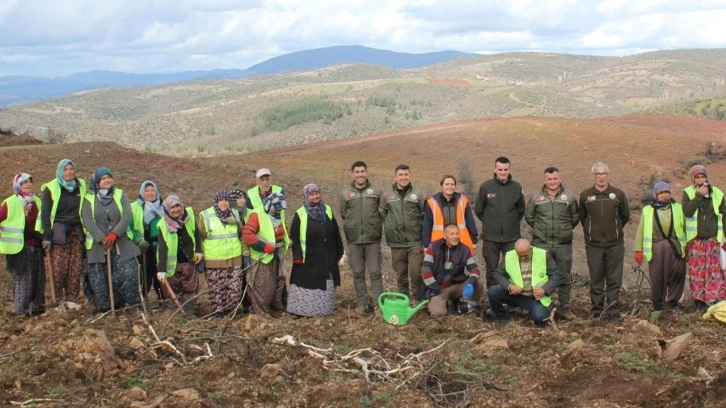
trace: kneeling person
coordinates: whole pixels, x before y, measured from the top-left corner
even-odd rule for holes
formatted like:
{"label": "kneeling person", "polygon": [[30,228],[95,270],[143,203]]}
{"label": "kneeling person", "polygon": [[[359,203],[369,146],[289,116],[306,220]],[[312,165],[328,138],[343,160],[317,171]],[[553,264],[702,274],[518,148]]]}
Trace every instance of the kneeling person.
{"label": "kneeling person", "polygon": [[560,273],[555,262],[552,257],[548,255],[546,250],[538,248],[533,248],[528,240],[522,238],[516,241],[514,250],[508,251],[493,275],[497,284],[489,288],[488,294],[492,310],[501,323],[506,323],[508,319],[504,304],[526,308],[537,325],[543,325],[546,319],[550,316],[551,300],[549,295],[557,289],[561,278]]}
{"label": "kneeling person", "polygon": [[480,299],[483,289],[483,285],[479,280],[480,273],[476,260],[470,247],[460,243],[459,230],[457,224],[447,224],[444,230],[444,238],[433,242],[426,248],[422,270],[422,276],[425,286],[424,291],[429,293],[421,298],[431,298],[428,307],[430,314],[434,317],[444,316],[447,312],[447,300],[463,298],[467,300]]}

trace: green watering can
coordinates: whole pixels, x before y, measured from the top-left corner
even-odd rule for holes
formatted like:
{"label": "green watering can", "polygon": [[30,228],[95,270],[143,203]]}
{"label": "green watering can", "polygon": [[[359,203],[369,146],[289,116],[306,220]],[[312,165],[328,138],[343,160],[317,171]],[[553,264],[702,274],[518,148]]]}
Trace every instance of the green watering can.
{"label": "green watering can", "polygon": [[384,292],[379,295],[378,300],[378,304],[381,311],[383,319],[388,322],[395,325],[406,325],[409,319],[428,303],[428,299],[420,303],[414,308],[410,307],[409,297],[407,295],[395,292]]}

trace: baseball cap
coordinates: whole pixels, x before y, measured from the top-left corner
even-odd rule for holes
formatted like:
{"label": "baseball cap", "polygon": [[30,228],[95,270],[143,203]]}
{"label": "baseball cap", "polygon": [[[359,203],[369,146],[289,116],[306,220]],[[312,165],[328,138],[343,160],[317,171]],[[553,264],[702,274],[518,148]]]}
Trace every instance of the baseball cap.
{"label": "baseball cap", "polygon": [[269,169],[267,168],[262,168],[257,171],[256,176],[258,178],[260,178],[266,175],[271,176],[271,173]]}

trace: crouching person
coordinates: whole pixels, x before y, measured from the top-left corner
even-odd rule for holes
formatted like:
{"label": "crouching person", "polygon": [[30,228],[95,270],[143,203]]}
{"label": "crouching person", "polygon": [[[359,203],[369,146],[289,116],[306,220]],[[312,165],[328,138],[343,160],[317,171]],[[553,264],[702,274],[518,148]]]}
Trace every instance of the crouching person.
{"label": "crouching person", "polygon": [[[170,287],[181,303],[197,293],[199,288],[199,280],[195,265],[200,263],[202,259],[201,236],[196,226],[193,209],[189,206],[185,209],[181,200],[175,195],[170,195],[163,202],[164,215],[159,225],[159,233],[157,255],[157,278],[162,285],[161,289],[166,299],[171,298],[171,294],[167,292]],[[168,287],[162,283],[165,279],[168,283]]]}
{"label": "crouching person", "polygon": [[528,310],[535,324],[539,326],[543,325],[550,315],[551,309],[551,300],[549,295],[557,289],[561,278],[559,271],[555,262],[545,249],[533,248],[527,239],[520,238],[515,243],[514,249],[507,252],[503,261],[495,270],[493,275],[497,284],[489,288],[488,293],[490,304],[494,314],[503,325],[508,322],[507,312],[503,304],[522,307]]}
{"label": "crouching person", "polygon": [[467,300],[480,299],[483,292],[483,285],[479,280],[480,272],[477,265],[476,260],[470,247],[464,244],[460,244],[459,227],[455,224],[448,224],[444,229],[444,238],[433,242],[426,248],[422,270],[422,277],[426,286],[422,288],[423,294],[422,298],[430,298],[428,308],[432,317],[440,317],[447,314],[447,300],[463,298]]}

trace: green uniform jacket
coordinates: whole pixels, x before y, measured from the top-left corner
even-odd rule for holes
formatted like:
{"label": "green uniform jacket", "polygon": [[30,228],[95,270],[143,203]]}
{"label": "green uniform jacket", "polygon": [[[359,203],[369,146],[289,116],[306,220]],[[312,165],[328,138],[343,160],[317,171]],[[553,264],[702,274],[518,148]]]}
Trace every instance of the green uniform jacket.
{"label": "green uniform jacket", "polygon": [[347,242],[350,244],[363,244],[380,242],[382,235],[382,220],[379,213],[379,207],[382,194],[382,188],[367,181],[366,186],[361,189],[356,188],[353,181],[340,193],[340,209],[341,219],[344,220],[343,227]]}
{"label": "green uniform jacket", "polygon": [[384,223],[386,241],[388,246],[392,248],[405,248],[415,246],[422,246],[422,224],[426,201],[424,194],[410,184],[406,190],[403,199],[396,188],[395,183],[391,189],[387,190],[380,201],[379,213]]}
{"label": "green uniform jacket", "polygon": [[579,200],[580,220],[582,224],[585,243],[586,246],[607,247],[623,244],[624,240],[623,228],[630,219],[629,207],[627,199],[623,191],[610,185],[604,191],[600,192],[594,186],[582,192]]}
{"label": "green uniform jacket", "polygon": [[496,242],[513,242],[520,238],[520,222],[525,212],[525,201],[521,185],[510,178],[505,184],[500,181],[494,175],[493,179],[483,182],[480,186],[475,205],[475,213],[482,222],[482,230],[481,239]]}
{"label": "green uniform jacket", "polygon": [[532,227],[533,245],[543,248],[553,248],[570,244],[573,238],[573,228],[579,223],[579,208],[577,198],[573,192],[561,186],[553,200],[546,194],[546,185],[542,189],[532,194],[527,204],[525,215],[526,222]]}

